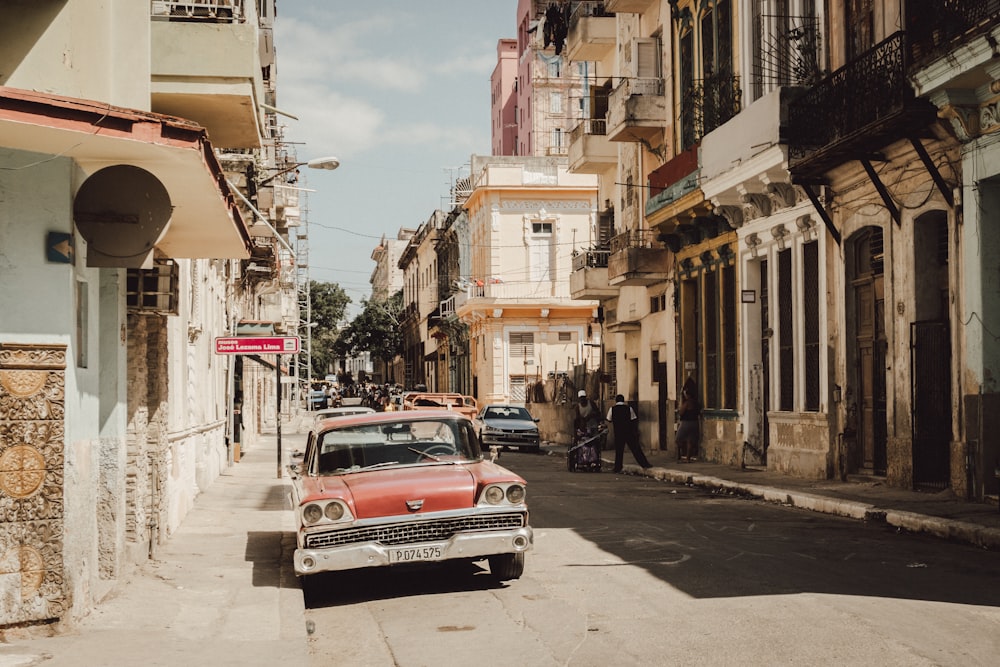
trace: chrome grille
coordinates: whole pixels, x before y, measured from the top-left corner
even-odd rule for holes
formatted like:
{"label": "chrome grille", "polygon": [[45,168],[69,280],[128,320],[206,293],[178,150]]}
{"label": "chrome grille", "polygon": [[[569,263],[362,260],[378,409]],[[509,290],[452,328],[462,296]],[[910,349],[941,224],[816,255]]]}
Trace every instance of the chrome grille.
{"label": "chrome grille", "polygon": [[311,534],[306,537],[306,547],[311,548],[331,547],[366,542],[375,542],[385,545],[396,545],[446,540],[459,532],[499,530],[522,527],[524,523],[524,515],[517,513],[512,514],[487,514],[465,517],[420,521],[405,522],[378,526],[368,526]]}

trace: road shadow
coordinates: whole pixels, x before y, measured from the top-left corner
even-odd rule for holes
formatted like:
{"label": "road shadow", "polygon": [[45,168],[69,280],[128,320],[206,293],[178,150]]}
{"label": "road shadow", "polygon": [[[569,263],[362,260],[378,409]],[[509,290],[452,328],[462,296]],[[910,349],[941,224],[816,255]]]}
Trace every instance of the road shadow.
{"label": "road shadow", "polygon": [[583,561],[569,565],[599,572],[606,567],[637,566],[696,599],[810,593],[893,598],[1000,607],[1000,560],[994,552],[921,534],[905,533],[883,523],[872,523],[773,504],[760,500],[642,477],[607,473],[569,473],[562,459],[550,456],[548,460],[510,455],[503,463],[527,479],[531,522],[537,542],[547,529],[569,529],[621,561],[596,563]]}
{"label": "road shadow", "polygon": [[377,600],[506,588],[509,584],[491,576],[486,562],[446,561],[438,563],[428,563],[321,573],[306,577],[302,583],[306,607],[310,609],[348,605]]}

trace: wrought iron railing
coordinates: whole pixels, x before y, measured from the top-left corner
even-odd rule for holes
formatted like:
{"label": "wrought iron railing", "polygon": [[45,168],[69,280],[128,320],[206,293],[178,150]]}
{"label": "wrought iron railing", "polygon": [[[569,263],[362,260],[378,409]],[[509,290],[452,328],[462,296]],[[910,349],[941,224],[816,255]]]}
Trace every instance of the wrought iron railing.
{"label": "wrought iron railing", "polygon": [[626,250],[639,248],[644,249],[652,249],[662,247],[657,239],[657,232],[650,230],[630,230],[614,236],[610,241],[610,253],[613,254]]}
{"label": "wrought iron railing", "polygon": [[821,35],[819,20],[816,16],[761,15],[754,18],[754,37],[755,43],[753,65],[753,96],[755,100],[780,86],[812,86],[822,77],[820,62]]}
{"label": "wrought iron railing", "polygon": [[596,1],[585,0],[577,2],[570,16],[568,28],[571,32],[576,27],[581,19],[593,17],[615,17],[614,13],[605,11],[605,3]]}
{"label": "wrought iron railing", "polygon": [[692,146],[709,133],[737,115],[740,111],[742,94],[739,76],[726,72],[711,73],[703,79],[694,81],[682,95],[681,105],[681,121],[683,144],[685,148]]}
{"label": "wrought iron railing", "polygon": [[151,16],[159,20],[201,21],[210,22],[243,22],[247,19],[243,6],[244,0],[151,0]]}
{"label": "wrought iron railing", "polygon": [[607,268],[608,264],[608,259],[611,252],[609,249],[589,249],[591,250],[580,251],[572,256],[572,270],[577,271],[586,268]]}
{"label": "wrought iron railing", "polygon": [[607,132],[607,123],[606,119],[591,118],[593,119],[582,119],[570,132],[570,138],[571,142],[577,141],[584,136],[604,136]]}
{"label": "wrought iron railing", "polygon": [[983,30],[1000,22],[1000,0],[906,0],[907,32],[913,61],[924,61],[943,54],[955,46],[961,41],[966,41],[966,36],[970,31]]}
{"label": "wrought iron railing", "polygon": [[801,158],[800,149],[828,146],[850,136],[902,109],[915,94],[906,77],[907,65],[905,32],[897,32],[843,67],[834,72],[791,103],[789,107],[789,137],[794,155]]}

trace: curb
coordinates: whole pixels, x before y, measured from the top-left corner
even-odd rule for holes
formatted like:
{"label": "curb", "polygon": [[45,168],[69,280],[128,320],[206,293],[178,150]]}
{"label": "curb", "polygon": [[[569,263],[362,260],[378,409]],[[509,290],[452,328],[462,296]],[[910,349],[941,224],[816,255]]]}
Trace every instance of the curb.
{"label": "curb", "polygon": [[[739,483],[712,476],[695,474],[679,470],[661,467],[645,469],[633,464],[627,464],[622,468],[625,473],[654,479],[675,484],[696,486],[712,490],[728,492],[747,497],[759,498],[766,501],[816,512],[871,522],[881,522],[905,531],[930,535],[939,538],[968,544],[990,550],[1000,550],[1000,529],[912,512],[883,508],[863,502],[831,498],[826,496],[753,484]],[[565,456],[564,452],[549,450],[550,455]]]}

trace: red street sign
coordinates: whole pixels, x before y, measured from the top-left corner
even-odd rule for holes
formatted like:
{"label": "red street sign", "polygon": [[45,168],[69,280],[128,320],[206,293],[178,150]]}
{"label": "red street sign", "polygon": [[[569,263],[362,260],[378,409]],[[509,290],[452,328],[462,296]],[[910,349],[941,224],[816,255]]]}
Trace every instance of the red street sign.
{"label": "red street sign", "polygon": [[294,354],[300,352],[300,338],[296,336],[241,336],[237,337],[215,337],[215,354]]}

